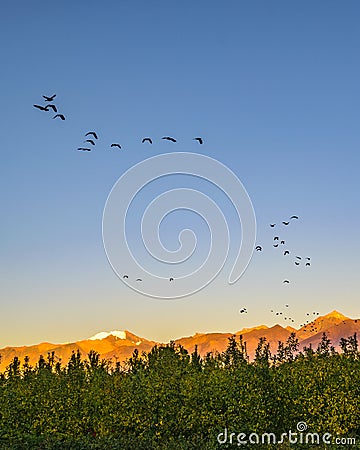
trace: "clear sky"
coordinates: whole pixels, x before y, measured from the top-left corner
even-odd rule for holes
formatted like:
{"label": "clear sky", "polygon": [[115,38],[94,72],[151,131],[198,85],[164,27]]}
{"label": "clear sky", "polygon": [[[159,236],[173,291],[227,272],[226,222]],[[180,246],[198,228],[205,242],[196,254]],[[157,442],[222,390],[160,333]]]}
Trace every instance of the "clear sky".
{"label": "clear sky", "polygon": [[[359,317],[360,185],[359,80],[360,6],[358,1],[219,1],[69,1],[57,2],[39,1],[4,2],[0,17],[1,61],[0,147],[1,257],[1,311],[0,346],[79,340],[101,331],[128,329],[139,336],[164,341],[200,332],[235,331],[248,326],[276,323],[270,311],[288,303],[298,326],[309,309],[326,313],[335,308],[352,317]],[[211,285],[194,295],[174,301],[152,299],[131,290],[114,273],[107,260],[102,241],[102,213],[112,186],[127,169],[151,156],[177,151],[203,153],[228,166],[239,177],[251,199],[257,219],[257,242],[265,248],[255,253],[245,274],[234,285],[227,285],[229,263]],[[268,223],[282,221],[294,213],[300,217],[287,228],[277,228],[278,234],[287,238],[295,255],[311,256],[311,267],[296,267],[272,247],[273,232]],[[170,249],[176,248],[178,230],[186,228],[188,219],[195,230],[203,225],[186,213],[165,229],[163,239]],[[43,104],[42,95],[56,94],[54,102],[67,120],[51,120],[52,114],[34,109],[32,104]],[[96,130],[100,138],[92,152],[77,152],[88,130]],[[166,190],[187,183],[167,177],[162,187]],[[165,135],[177,137],[177,144],[160,140]],[[238,237],[229,208],[229,229]],[[144,136],[153,137],[153,146],[140,143]],[[112,142],[120,142],[122,150],[109,149]],[[201,146],[192,138],[202,136],[206,142]],[[292,280],[288,286],[282,283],[284,277]],[[244,306],[248,314],[237,313]],[[204,187],[209,196],[213,189]]]}

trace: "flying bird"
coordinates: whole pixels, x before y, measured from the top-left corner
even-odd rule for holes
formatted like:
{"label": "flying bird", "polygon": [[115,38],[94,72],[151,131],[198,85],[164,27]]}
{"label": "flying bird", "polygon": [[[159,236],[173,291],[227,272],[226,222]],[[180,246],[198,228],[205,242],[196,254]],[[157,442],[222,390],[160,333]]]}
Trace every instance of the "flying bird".
{"label": "flying bird", "polygon": [[203,139],[201,137],[197,137],[192,140],[195,140],[199,142],[199,144],[203,144]]}
{"label": "flying bird", "polygon": [[98,139],[98,137],[96,133],[97,132],[92,131],[91,132],[87,132],[85,135],[85,136],[92,135],[94,135],[92,136],[96,139]]}
{"label": "flying bird", "polygon": [[162,137],[163,140],[167,140],[173,142],[177,142],[176,139],[173,138],[168,136]]}
{"label": "flying bird", "polygon": [[54,119],[58,117],[62,120],[64,121],[65,120],[65,116],[62,114],[57,114],[52,118]]}
{"label": "flying bird", "polygon": [[256,245],[256,249],[255,247],[256,251],[262,251],[262,247],[258,245],[257,247]]}
{"label": "flying bird", "polygon": [[273,244],[274,247],[278,247],[280,245],[278,244]]}
{"label": "flying bird", "polygon": [[310,257],[306,257],[305,259],[310,261],[311,258]]}
{"label": "flying bird", "polygon": [[128,275],[124,275],[123,278],[128,278]]}
{"label": "flying bird", "polygon": [[300,256],[296,256],[297,259],[301,260],[302,258]]}
{"label": "flying bird", "polygon": [[297,267],[300,263],[296,261],[295,260],[295,265],[297,265]]}
{"label": "flying bird", "polygon": [[53,101],[53,100],[56,96],[56,94],[55,94],[50,97],[43,95],[43,98],[46,99],[44,100],[48,102]]}
{"label": "flying bird", "polygon": [[[289,307],[289,305],[287,304],[285,304],[285,307]],[[291,319],[291,318],[290,317],[290,319]]]}
{"label": "flying bird", "polygon": [[47,108],[52,108],[53,110],[53,112],[57,113],[57,109],[55,105],[53,104],[48,104],[47,106],[46,104],[45,110],[48,111],[50,110]]}
{"label": "flying bird", "polygon": [[270,224],[270,227],[275,227],[276,224]]}
{"label": "flying bird", "polygon": [[285,250],[284,253],[284,255],[288,255],[291,253],[287,250]]}
{"label": "flying bird", "polygon": [[285,240],[281,240],[282,241],[280,242],[283,246],[285,244]]}
{"label": "flying bird", "polygon": [[34,104],[33,106],[38,109],[44,111],[48,111],[47,107],[42,107],[44,106]]}
{"label": "flying bird", "polygon": [[292,219],[299,219],[299,217],[295,215],[294,215],[290,217],[290,221]]}
{"label": "flying bird", "polygon": [[239,313],[247,313],[247,312],[246,308],[243,308],[239,310]]}
{"label": "flying bird", "polygon": [[142,141],[142,143],[149,142],[151,145],[153,143],[151,138],[146,137],[148,138],[143,138]]}
{"label": "flying bird", "polygon": [[310,262],[308,262],[304,265],[306,266],[310,266],[311,265]]}
{"label": "flying bird", "polygon": [[279,240],[279,238],[280,237],[276,236],[275,235],[274,240]]}
{"label": "flying bird", "polygon": [[138,282],[141,282],[143,280],[139,278],[135,280]]}
{"label": "flying bird", "polygon": [[83,151],[91,151],[91,149],[90,148],[80,147],[76,150]]}
{"label": "flying bird", "polygon": [[287,226],[287,224],[288,226],[290,222],[283,221],[282,223]]}
{"label": "flying bird", "polygon": [[88,139],[83,142],[87,142],[94,146],[95,146],[95,142],[91,139]]}
{"label": "flying bird", "polygon": [[113,143],[112,145],[111,143],[111,147],[117,147],[121,149],[121,145],[117,143]]}
{"label": "flying bird", "polygon": [[[283,283],[289,283],[289,280],[284,280]],[[289,305],[284,305],[287,306]]]}
{"label": "flying bird", "polygon": [[169,281],[172,282],[170,281],[174,281],[174,278],[170,277]]}

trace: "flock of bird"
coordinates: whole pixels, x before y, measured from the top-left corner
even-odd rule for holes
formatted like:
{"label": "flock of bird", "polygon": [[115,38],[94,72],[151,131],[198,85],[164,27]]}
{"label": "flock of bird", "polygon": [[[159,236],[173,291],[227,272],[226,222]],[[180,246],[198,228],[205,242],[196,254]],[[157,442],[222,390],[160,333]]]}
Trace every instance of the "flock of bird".
{"label": "flock of bird", "polygon": [[[144,144],[145,143],[153,144],[153,139],[149,137],[144,137],[141,142]],[[93,131],[89,131],[89,132],[84,135],[88,136],[92,135],[97,141],[98,137],[97,132]],[[163,140],[166,140],[175,143],[178,141],[174,138],[169,136],[162,137]],[[86,147],[78,147],[77,150],[82,151],[90,151],[92,150],[88,144]],[[95,146],[95,141],[92,139],[86,139],[83,143],[90,144],[92,145],[90,146]],[[109,148],[115,148],[122,149],[121,145],[118,143],[112,143]],[[195,140],[199,142],[199,144],[203,144],[204,140],[200,137],[197,137],[192,140]]]}
{"label": "flock of bird", "polygon": [[[35,104],[33,106],[39,110],[49,112],[51,108],[56,114],[58,111],[56,105],[51,103],[48,103],[43,106]],[[55,94],[51,96],[42,95],[46,102],[52,102],[56,96]],[[165,136],[161,139],[175,143],[178,141],[170,136]],[[148,137],[144,137],[141,142],[146,143],[153,144],[152,138]],[[196,137],[193,140],[197,141],[201,145],[205,142],[202,137]],[[88,139],[83,142],[92,145],[90,146],[95,146],[95,141],[92,139]],[[118,143],[113,143],[109,146],[112,148],[117,148],[122,149],[121,145]],[[88,145],[87,147],[78,147],[78,150],[83,151],[91,151],[91,149]],[[92,135],[96,139],[98,139],[96,132],[92,131],[85,134],[85,136]],[[65,120],[64,114],[57,114],[52,119],[59,118]]]}
{"label": "flock of bird", "polygon": [[[52,118],[54,119],[59,118],[64,122],[65,118],[64,114],[58,112],[57,106],[53,103],[52,103],[56,96],[56,93],[51,96],[43,95],[45,101],[45,105],[34,104],[33,106],[37,109],[44,112],[49,112],[51,109],[55,114]],[[98,134],[94,131],[90,131],[85,134],[85,139],[83,142],[87,145],[76,148],[80,151],[91,151],[98,140]],[[299,326],[304,328],[305,333],[309,329],[310,332],[317,331],[317,329],[314,321],[307,321]],[[278,236],[273,236],[273,248],[280,248],[287,243]],[[286,318],[284,312],[271,310],[274,315],[278,316],[282,315],[284,319],[292,323],[296,321],[292,318],[288,314]],[[296,215],[292,215],[289,219],[281,222],[282,225],[289,226],[292,220],[297,220],[300,218]],[[295,256],[294,265],[299,266],[304,259],[300,256]],[[170,136],[165,136],[161,139],[174,143],[178,142],[175,138]],[[141,142],[144,143],[153,144],[153,139],[149,137],[144,137]],[[304,257],[305,266],[311,266],[311,257]],[[205,142],[202,137],[196,137],[192,139],[196,141],[201,145]],[[109,148],[122,148],[119,143],[112,143]],[[243,307],[239,311],[240,314],[248,313],[247,308]],[[255,247],[256,251],[260,252],[264,249],[260,244]],[[286,248],[282,254],[286,256],[290,255],[290,251]],[[272,222],[269,227],[274,228],[278,225]],[[287,284],[291,283],[287,278],[282,283]],[[137,278],[135,282],[142,282],[142,278]],[[129,276],[125,274],[123,278],[128,280]],[[169,277],[170,282],[174,281],[174,277]],[[319,312],[313,312],[313,315],[319,315]],[[289,308],[288,303],[284,307]],[[310,316],[310,313],[305,313],[309,316]]]}
{"label": "flock of bird", "polygon": [[56,96],[56,93],[51,96],[42,95],[45,100],[45,105],[41,105],[35,104],[32,106],[44,112],[49,112],[51,108],[53,112],[56,113],[52,118],[53,119],[59,118],[64,121],[66,119],[65,118],[64,114],[60,113],[58,113],[58,110],[55,104],[49,102],[52,102]]}
{"label": "flock of bird", "polygon": [[[303,322],[305,323],[300,324],[300,327],[303,328],[304,333],[305,332],[317,332],[318,330],[316,322],[313,320],[307,320]],[[282,311],[277,311],[271,310],[270,312],[277,316],[283,316],[283,319],[293,323],[295,322],[294,318],[290,317],[285,317],[286,312]],[[321,313],[317,312],[307,312],[306,314],[306,318],[309,319],[309,316],[314,315],[312,316],[317,316]],[[289,309],[289,304],[286,304],[285,307]]]}
{"label": "flock of bird", "polygon": [[[89,152],[95,147],[99,137],[97,131],[88,131],[85,135],[85,139],[83,142],[86,146],[81,146],[76,149],[79,151],[84,151]],[[56,105],[52,103],[56,95],[55,93],[51,96],[43,95],[45,102],[44,106],[36,104],[33,105],[35,108],[45,112],[49,112],[51,108],[55,114],[58,112]],[[144,137],[141,142],[143,144],[147,143],[151,145],[153,143],[153,139],[149,137]],[[175,143],[178,141],[173,137],[169,136],[165,136],[161,139]],[[204,139],[201,137],[196,137],[192,139],[196,141],[201,145],[204,143]],[[118,143],[112,143],[109,148],[115,148],[122,149],[121,145]],[[66,117],[62,114],[56,114],[52,119],[59,118],[64,121]],[[140,282],[144,281],[140,278],[136,278],[136,282]],[[123,277],[125,279],[129,279],[128,275],[124,274]],[[174,277],[170,277],[169,280],[170,282],[174,281]]]}
{"label": "flock of bird", "polygon": [[[311,259],[310,257],[306,257],[304,258],[300,256],[295,256],[294,263],[297,267],[300,265],[302,261],[305,261],[305,266],[310,266],[311,264]],[[274,248],[281,248],[282,245],[286,246],[286,242],[278,236],[274,236],[273,239],[273,244],[272,244]],[[287,226],[289,226],[292,220],[297,220],[300,218],[296,215],[292,215],[287,221],[282,221],[282,225]],[[285,248],[283,252],[283,256],[287,256],[290,255],[290,250]],[[263,251],[263,247],[260,245],[255,246],[255,250],[259,252]],[[290,282],[288,279],[284,279],[283,282],[285,284],[289,284]],[[271,223],[269,227],[274,228],[276,225],[276,223]]]}
{"label": "flock of bird", "polygon": [[[320,327],[321,323],[316,321],[315,319],[310,320],[310,316],[319,316],[320,313],[316,311],[312,312],[307,312],[305,317],[309,320],[304,321],[304,323],[300,324],[300,328],[303,328],[302,331],[307,332],[318,332]],[[271,309],[270,312],[275,316],[282,316],[282,318],[290,323],[295,323],[295,319],[287,313],[289,306],[289,304],[285,304],[284,306],[287,310],[275,310]],[[239,311],[240,315],[248,312],[246,308],[242,307]]]}
{"label": "flock of bird", "polygon": [[[140,278],[138,278],[134,281],[138,282],[142,282],[143,280]],[[129,277],[129,276],[125,274],[124,276],[123,274],[123,279],[128,279]],[[170,282],[174,281],[174,279],[175,278],[171,277],[169,279]]]}
{"label": "flock of bird", "polygon": [[[292,254],[292,251],[289,250],[286,245],[286,241],[276,234],[273,238],[272,243],[273,248],[280,249],[283,245],[283,256],[287,256]],[[318,332],[318,327],[317,323],[313,320],[309,320],[310,312],[307,312],[304,322],[299,326],[306,332]],[[288,314],[289,305],[285,304],[285,310],[277,310],[271,309],[270,312],[275,316],[282,317],[282,319],[295,324],[295,319]],[[302,262],[307,267],[311,266],[311,258],[294,255],[293,262],[295,266],[300,266]],[[289,226],[293,220],[299,220],[299,216],[293,214],[289,219],[281,221],[280,226]],[[263,245],[256,245],[255,250],[258,252],[263,252]],[[240,315],[248,312],[246,308],[242,307],[239,311]],[[270,228],[274,228],[279,225],[275,223],[270,223]],[[290,284],[290,280],[284,279],[282,284]],[[312,315],[317,317],[320,313],[318,312],[313,312]]]}
{"label": "flock of bird", "polygon": [[[87,138],[84,142],[93,145],[91,146],[95,146],[95,140],[98,140],[98,136],[96,132],[94,131],[90,131],[86,133],[85,136]],[[78,147],[78,149],[76,150],[83,151],[91,151],[91,149],[87,147]],[[90,137],[91,135],[92,139]]]}
{"label": "flock of bird", "polygon": [[[56,112],[58,112],[56,105],[52,103],[46,103],[45,105],[41,105],[35,104],[33,106],[41,111],[48,112],[52,109],[54,113],[57,113],[53,117],[53,119],[58,118],[64,121],[66,117],[62,114]],[[84,135],[87,136],[91,136],[95,139],[87,139],[83,142],[88,145],[79,147],[78,146],[77,150],[90,152],[95,145],[95,140],[98,140],[98,134],[94,131],[90,131]],[[56,93],[51,96],[43,95],[45,102],[52,102],[56,96]],[[175,143],[178,141],[175,138],[170,136],[165,136],[160,139]],[[141,142],[144,144],[145,143],[153,144],[153,139],[149,137],[144,137]],[[196,137],[192,139],[196,141],[201,145],[204,143],[204,139],[201,137]],[[121,145],[118,143],[112,143],[109,148],[115,148],[122,149]]]}

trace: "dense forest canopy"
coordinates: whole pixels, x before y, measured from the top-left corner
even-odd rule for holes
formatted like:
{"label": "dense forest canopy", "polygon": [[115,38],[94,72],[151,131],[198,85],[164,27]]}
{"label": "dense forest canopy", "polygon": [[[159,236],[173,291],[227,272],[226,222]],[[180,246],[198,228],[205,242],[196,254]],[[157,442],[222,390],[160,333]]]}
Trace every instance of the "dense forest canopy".
{"label": "dense forest canopy", "polygon": [[[303,423],[308,432],[354,440],[352,445],[360,436],[360,360],[356,334],[340,340],[341,352],[335,351],[325,333],[317,348],[305,347],[300,352],[297,337],[293,332],[286,342],[279,342],[277,352],[272,355],[265,337],[259,340],[254,360],[250,362],[242,338],[230,337],[226,351],[201,357],[196,349],[190,355],[182,346],[172,343],[154,347],[150,352],[141,354],[136,350],[125,363],[100,359],[99,354],[91,350],[86,359],[74,352],[66,365],[56,360],[54,352],[40,357],[36,366],[31,366],[27,358],[21,362],[16,356],[0,377],[0,449],[213,449],[238,448],[237,437],[240,433],[252,439],[265,434],[268,440],[271,433],[278,438]],[[258,444],[242,444],[242,448],[270,448],[260,440]],[[274,448],[290,448],[287,437],[281,444],[279,440]],[[316,448],[341,448],[341,444],[332,447],[321,443]],[[299,442],[295,448],[303,448]],[[230,441],[232,431],[234,440]]]}

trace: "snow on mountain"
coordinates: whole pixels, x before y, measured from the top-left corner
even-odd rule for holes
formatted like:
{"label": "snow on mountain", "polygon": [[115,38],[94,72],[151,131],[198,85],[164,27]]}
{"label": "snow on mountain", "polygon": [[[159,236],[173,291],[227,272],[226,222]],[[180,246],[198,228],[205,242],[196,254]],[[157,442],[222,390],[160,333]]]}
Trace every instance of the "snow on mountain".
{"label": "snow on mountain", "polygon": [[111,335],[120,339],[126,339],[126,333],[125,331],[113,330],[114,331],[106,332],[102,331],[87,339],[92,340],[101,340],[106,338]]}

